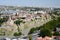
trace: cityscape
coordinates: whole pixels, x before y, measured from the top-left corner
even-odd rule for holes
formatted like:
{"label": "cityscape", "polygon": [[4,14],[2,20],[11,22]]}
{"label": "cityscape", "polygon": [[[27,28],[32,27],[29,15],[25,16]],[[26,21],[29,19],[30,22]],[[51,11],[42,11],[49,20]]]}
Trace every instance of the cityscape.
{"label": "cityscape", "polygon": [[[37,7],[33,6],[20,6],[6,5],[0,5],[0,40],[60,40],[60,8],[58,7],[43,7],[35,6]],[[60,6],[60,5],[59,4],[59,6]]]}

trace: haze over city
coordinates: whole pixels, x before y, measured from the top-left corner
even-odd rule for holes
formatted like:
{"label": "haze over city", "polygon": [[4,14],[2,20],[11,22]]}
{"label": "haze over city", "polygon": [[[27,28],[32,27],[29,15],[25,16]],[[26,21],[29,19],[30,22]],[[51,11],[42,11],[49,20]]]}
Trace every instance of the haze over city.
{"label": "haze over city", "polygon": [[60,0],[0,0],[0,5],[4,5],[11,6],[22,6],[35,7],[60,7]]}

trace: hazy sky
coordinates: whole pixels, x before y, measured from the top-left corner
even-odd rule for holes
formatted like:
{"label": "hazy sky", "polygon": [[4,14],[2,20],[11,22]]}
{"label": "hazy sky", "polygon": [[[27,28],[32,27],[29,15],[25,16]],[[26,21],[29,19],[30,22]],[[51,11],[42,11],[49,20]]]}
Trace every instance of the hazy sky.
{"label": "hazy sky", "polygon": [[42,7],[60,7],[60,0],[0,0],[0,5],[4,5],[13,6],[29,6]]}

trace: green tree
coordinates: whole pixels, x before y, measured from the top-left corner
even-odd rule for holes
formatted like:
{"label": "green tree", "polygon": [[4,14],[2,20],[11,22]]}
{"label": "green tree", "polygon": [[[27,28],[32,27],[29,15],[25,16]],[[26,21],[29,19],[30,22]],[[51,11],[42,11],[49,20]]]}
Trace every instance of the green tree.
{"label": "green tree", "polygon": [[6,22],[8,21],[9,17],[10,16],[5,16],[7,17],[3,17],[3,21]]}
{"label": "green tree", "polygon": [[53,14],[57,15],[57,12],[59,11],[54,11]]}
{"label": "green tree", "polygon": [[18,31],[20,31],[19,26],[21,22],[24,22],[21,20],[17,20],[13,22],[18,26]]}
{"label": "green tree", "polygon": [[60,33],[56,31],[56,33],[55,31],[53,35],[56,36],[60,36]]}
{"label": "green tree", "polygon": [[16,33],[15,31],[14,36],[18,36],[17,31]]}
{"label": "green tree", "polygon": [[20,32],[16,32],[15,31],[14,36],[21,36],[23,34]]}
{"label": "green tree", "polygon": [[60,23],[60,17],[57,17],[57,22]]}
{"label": "green tree", "polygon": [[35,32],[37,30],[35,28],[31,28],[28,34],[31,34]]}
{"label": "green tree", "polygon": [[51,30],[54,30],[55,29],[57,24],[59,24],[55,21],[57,20],[54,20],[50,21],[42,26]]}
{"label": "green tree", "polygon": [[6,17],[0,18],[0,27],[3,22],[7,22],[9,18],[7,15]]}
{"label": "green tree", "polygon": [[39,36],[46,37],[44,36],[48,36],[51,37],[52,35],[51,30],[47,29],[48,28],[45,28],[41,29],[41,30],[39,34]]}
{"label": "green tree", "polygon": [[3,21],[2,17],[1,19],[0,17],[0,27],[2,25]]}
{"label": "green tree", "polygon": [[17,20],[14,22],[17,26],[20,25],[21,22],[24,22],[21,20]]}
{"label": "green tree", "polygon": [[32,35],[29,35],[29,40],[32,40]]}

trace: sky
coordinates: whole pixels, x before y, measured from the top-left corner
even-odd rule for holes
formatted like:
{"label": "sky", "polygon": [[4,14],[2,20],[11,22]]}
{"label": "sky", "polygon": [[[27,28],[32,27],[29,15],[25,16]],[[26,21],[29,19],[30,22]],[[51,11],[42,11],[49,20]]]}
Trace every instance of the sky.
{"label": "sky", "polygon": [[60,0],[0,0],[0,5],[4,5],[11,6],[22,6],[35,7],[59,7],[60,9]]}

